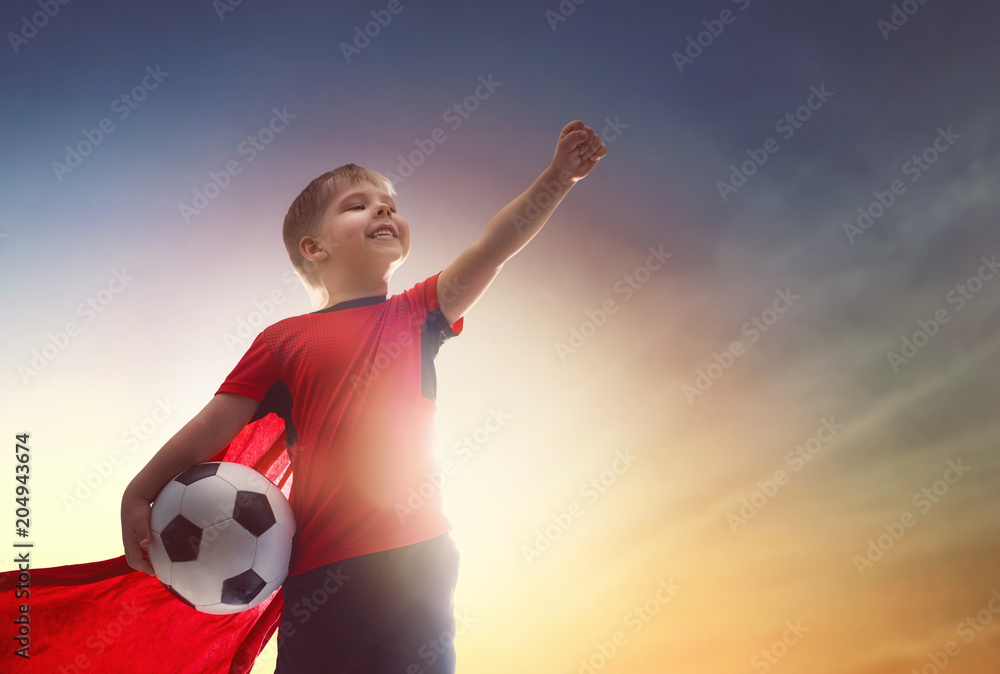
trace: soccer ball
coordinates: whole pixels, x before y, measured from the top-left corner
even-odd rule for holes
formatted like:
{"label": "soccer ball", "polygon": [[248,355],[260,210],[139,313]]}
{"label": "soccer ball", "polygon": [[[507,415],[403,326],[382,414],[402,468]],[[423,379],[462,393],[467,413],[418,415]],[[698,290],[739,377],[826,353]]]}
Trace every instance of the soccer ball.
{"label": "soccer ball", "polygon": [[259,472],[245,465],[229,462],[213,462],[195,465],[180,473],[163,488],[153,504],[151,512],[151,538],[148,555],[156,576],[173,595],[199,611],[211,614],[231,614],[249,609],[270,597],[287,577],[296,525],[291,507],[280,490]]}

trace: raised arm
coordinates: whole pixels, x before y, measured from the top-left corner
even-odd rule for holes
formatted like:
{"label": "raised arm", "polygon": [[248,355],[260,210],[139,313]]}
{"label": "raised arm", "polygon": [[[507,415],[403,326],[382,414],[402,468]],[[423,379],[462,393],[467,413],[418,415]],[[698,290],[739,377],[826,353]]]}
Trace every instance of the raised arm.
{"label": "raised arm", "polygon": [[579,119],[568,124],[561,130],[552,162],[526,191],[512,201],[493,217],[481,236],[440,273],[437,284],[439,306],[449,324],[456,322],[476,303],[495,278],[504,264],[527,244],[540,230],[572,186],[590,172],[608,151],[600,137]]}

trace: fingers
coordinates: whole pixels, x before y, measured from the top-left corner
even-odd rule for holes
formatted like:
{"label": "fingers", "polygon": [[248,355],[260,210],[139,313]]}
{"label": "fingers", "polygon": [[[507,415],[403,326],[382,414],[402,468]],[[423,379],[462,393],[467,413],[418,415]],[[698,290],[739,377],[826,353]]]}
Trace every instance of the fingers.
{"label": "fingers", "polygon": [[588,134],[587,138],[581,145],[578,151],[582,160],[596,161],[607,154],[607,148],[600,137],[589,127],[585,127]]}
{"label": "fingers", "polygon": [[560,139],[567,135],[585,128],[585,123],[581,120],[575,120],[570,122],[564,126],[560,133]]}
{"label": "fingers", "polygon": [[[571,152],[576,151],[580,146],[585,146],[592,134],[592,131],[585,128],[579,129],[574,129],[569,132],[565,132],[574,122],[565,127],[558,143],[558,147],[560,151]],[[580,122],[581,126],[584,123]]]}
{"label": "fingers", "polygon": [[145,551],[148,547],[150,543],[150,536],[148,530],[141,527],[134,528],[136,538],[138,542],[139,547]]}
{"label": "fingers", "polygon": [[600,143],[598,147],[591,152],[587,159],[591,161],[596,161],[604,157],[607,153],[607,149],[606,144]]}
{"label": "fingers", "polygon": [[126,560],[131,568],[151,575],[155,574],[146,552],[151,540],[149,528],[149,504],[140,503],[131,513],[127,507],[123,512],[123,544]]}
{"label": "fingers", "polygon": [[152,567],[148,560],[142,559],[138,564],[134,565],[129,565],[137,570],[147,574],[155,577],[155,572]]}
{"label": "fingers", "polygon": [[557,146],[556,159],[561,162],[569,162],[563,165],[578,178],[585,176],[607,152],[607,147],[599,135],[581,120],[575,120],[563,126]]}
{"label": "fingers", "polygon": [[135,537],[131,541],[127,541],[125,547],[125,552],[126,560],[130,567],[138,571],[141,571],[150,575],[156,575],[146,553],[144,548],[148,547],[148,537],[146,540],[146,544],[141,546],[138,542],[139,538]]}

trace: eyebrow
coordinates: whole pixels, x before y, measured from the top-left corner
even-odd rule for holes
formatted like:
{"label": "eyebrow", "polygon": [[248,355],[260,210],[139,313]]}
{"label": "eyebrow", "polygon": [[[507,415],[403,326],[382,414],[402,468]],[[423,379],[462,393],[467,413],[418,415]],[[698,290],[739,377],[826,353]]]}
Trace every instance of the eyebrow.
{"label": "eyebrow", "polygon": [[[370,190],[365,191],[355,191],[348,194],[337,201],[338,205],[342,205],[348,201],[357,198],[362,197],[366,197],[373,192]],[[395,204],[394,200],[391,195],[384,194],[386,195],[391,204]]]}

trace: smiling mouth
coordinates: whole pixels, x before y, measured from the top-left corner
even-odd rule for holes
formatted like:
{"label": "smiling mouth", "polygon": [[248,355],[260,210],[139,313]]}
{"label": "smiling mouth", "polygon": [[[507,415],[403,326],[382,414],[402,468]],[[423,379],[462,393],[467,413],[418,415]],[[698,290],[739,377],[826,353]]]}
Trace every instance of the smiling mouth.
{"label": "smiling mouth", "polygon": [[396,237],[391,227],[386,225],[380,227],[370,234],[368,238],[379,239],[392,239],[396,238]]}

